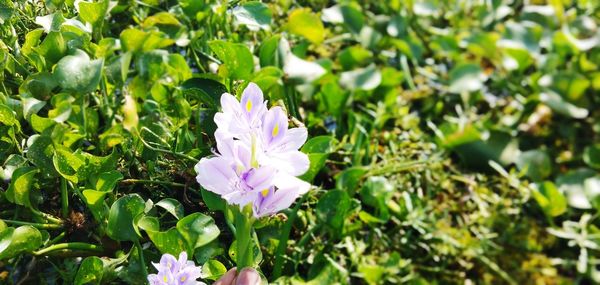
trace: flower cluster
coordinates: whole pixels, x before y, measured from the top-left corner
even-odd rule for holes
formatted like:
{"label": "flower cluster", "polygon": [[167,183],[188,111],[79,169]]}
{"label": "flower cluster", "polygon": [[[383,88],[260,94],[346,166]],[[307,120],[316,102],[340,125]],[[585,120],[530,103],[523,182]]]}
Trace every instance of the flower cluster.
{"label": "flower cluster", "polygon": [[296,177],[308,171],[309,163],[308,156],[298,150],[307,139],[307,129],[302,127],[288,129],[288,117],[280,106],[268,109],[261,90],[256,84],[250,83],[244,90],[240,101],[230,94],[224,93],[221,98],[222,112],[217,113],[214,118],[217,128],[215,135],[218,153],[214,157],[204,158],[195,166],[198,182],[206,189],[219,195],[229,203],[243,207],[251,203],[254,217],[268,216],[289,207],[298,197],[309,190],[310,185]]}
{"label": "flower cluster", "polygon": [[186,251],[180,253],[178,261],[173,255],[168,254],[164,254],[161,258],[159,263],[152,263],[159,272],[156,274],[152,274],[148,275],[148,282],[152,285],[204,285],[206,284],[196,280],[201,276],[201,267],[195,266],[194,261],[188,261]]}

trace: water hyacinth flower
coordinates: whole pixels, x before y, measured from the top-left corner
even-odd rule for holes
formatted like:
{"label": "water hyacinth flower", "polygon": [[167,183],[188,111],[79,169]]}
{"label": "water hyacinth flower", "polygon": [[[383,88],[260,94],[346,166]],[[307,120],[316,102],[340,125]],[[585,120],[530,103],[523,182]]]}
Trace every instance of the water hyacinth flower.
{"label": "water hyacinth flower", "polygon": [[240,140],[253,147],[256,154],[257,163],[261,165],[277,165],[279,169],[295,176],[301,175],[308,170],[309,164],[308,156],[298,150],[307,140],[307,130],[303,127],[288,129],[288,118],[281,107],[274,107],[269,110],[263,98],[263,94],[259,87],[252,82],[244,89],[240,102],[231,94],[224,93],[221,98],[222,111],[216,114],[214,120],[218,128],[214,135],[219,138],[234,138]]}
{"label": "water hyacinth flower", "polygon": [[215,114],[215,121],[218,127],[215,133],[218,153],[214,157],[202,159],[195,167],[198,182],[206,189],[219,195],[229,203],[243,207],[251,203],[254,216],[258,218],[276,213],[288,207],[301,195],[309,190],[311,185],[295,177],[305,173],[309,166],[308,156],[298,150],[308,138],[305,127],[288,129],[288,121],[285,112],[279,107],[274,107],[268,110],[261,91],[256,84],[250,83],[243,93],[240,102],[232,95],[226,93],[221,96],[222,112]]}
{"label": "water hyacinth flower", "polygon": [[158,274],[152,274],[148,275],[148,282],[153,285],[205,285],[205,283],[196,280],[201,276],[201,267],[195,265],[194,261],[187,261],[187,252],[181,252],[178,260],[172,255],[168,254],[164,254],[161,258],[159,263],[153,263],[154,267],[158,270]]}

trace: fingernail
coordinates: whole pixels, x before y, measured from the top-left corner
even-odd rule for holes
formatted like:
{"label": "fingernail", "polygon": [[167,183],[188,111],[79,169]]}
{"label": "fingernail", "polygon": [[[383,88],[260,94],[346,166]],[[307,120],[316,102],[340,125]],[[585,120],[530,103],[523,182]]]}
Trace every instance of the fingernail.
{"label": "fingernail", "polygon": [[236,285],[259,285],[261,281],[260,275],[258,273],[255,269],[251,268],[244,268],[240,273],[236,281]]}

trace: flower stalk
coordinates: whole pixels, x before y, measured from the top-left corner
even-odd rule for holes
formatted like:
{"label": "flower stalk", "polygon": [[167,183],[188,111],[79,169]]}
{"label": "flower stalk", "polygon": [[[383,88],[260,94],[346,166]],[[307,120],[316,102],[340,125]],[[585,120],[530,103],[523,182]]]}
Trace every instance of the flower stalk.
{"label": "flower stalk", "polygon": [[252,240],[252,227],[254,222],[254,218],[252,216],[252,211],[251,207],[245,207],[242,209],[236,208],[235,222],[236,234],[235,232],[236,240],[237,253],[236,260],[237,268],[240,270],[247,267],[253,267],[254,265],[253,247]]}

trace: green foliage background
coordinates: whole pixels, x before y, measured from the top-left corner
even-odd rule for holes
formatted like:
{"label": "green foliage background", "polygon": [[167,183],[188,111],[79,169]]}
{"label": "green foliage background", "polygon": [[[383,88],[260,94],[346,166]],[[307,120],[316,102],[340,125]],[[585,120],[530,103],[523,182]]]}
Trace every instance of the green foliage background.
{"label": "green foliage background", "polygon": [[280,284],[383,284],[387,283],[566,284],[600,282],[599,262],[600,152],[600,2],[589,0],[391,1],[229,1],[161,0],[78,1],[66,0],[24,1],[0,0],[0,283],[74,284],[141,283],[161,254],[185,251],[203,268],[203,278],[210,283],[234,265],[233,226],[222,201],[195,183],[194,163],[213,152],[215,126],[212,120],[223,92],[239,94],[249,81],[259,84],[270,104],[285,107],[293,124],[307,126],[311,138],[302,150],[310,156],[311,170],[302,177],[316,186],[290,209],[260,223],[256,237],[261,250],[255,250],[265,280]]}

